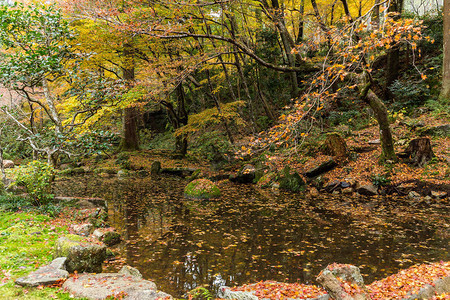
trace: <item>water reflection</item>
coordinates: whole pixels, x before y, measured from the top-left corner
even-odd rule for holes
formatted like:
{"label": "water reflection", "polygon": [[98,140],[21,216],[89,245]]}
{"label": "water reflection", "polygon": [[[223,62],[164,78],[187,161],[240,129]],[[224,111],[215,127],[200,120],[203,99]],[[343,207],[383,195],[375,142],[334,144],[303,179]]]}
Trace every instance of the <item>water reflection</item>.
{"label": "water reflection", "polygon": [[259,191],[250,186],[222,184],[222,198],[214,201],[195,201],[183,199],[182,193],[186,182],[178,178],[132,179],[127,180],[80,178],[78,183],[73,180],[58,183],[57,193],[74,196],[96,196],[108,199],[110,224],[119,229],[128,242],[121,247],[121,253],[129,265],[137,267],[146,278],[155,280],[161,289],[177,297],[202,284],[215,289],[222,285],[234,285],[269,279],[292,282],[313,283],[315,277],[323,267],[332,262],[350,263],[360,266],[367,282],[386,276],[415,263],[448,259],[448,234],[441,234],[449,220],[440,206],[412,210],[408,205],[386,199],[362,203],[345,199],[334,199],[325,197],[318,199],[306,199],[300,195],[288,194],[275,195],[266,191]]}

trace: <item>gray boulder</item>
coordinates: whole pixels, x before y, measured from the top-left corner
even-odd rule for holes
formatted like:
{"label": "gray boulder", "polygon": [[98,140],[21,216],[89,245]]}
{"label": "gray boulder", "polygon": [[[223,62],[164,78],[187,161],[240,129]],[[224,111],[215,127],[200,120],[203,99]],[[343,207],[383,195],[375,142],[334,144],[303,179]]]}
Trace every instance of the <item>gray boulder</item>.
{"label": "gray boulder", "polygon": [[157,290],[156,286],[153,282],[122,274],[114,273],[102,273],[100,274],[87,274],[81,275],[76,278],[70,278],[64,283],[63,288],[73,296],[95,300],[101,300],[109,298],[118,298],[126,300],[145,300],[168,299],[173,299],[171,295],[165,293]]}
{"label": "gray boulder", "polygon": [[76,271],[79,273],[85,272],[100,273],[102,270],[102,264],[106,256],[106,246],[103,244],[98,244],[90,242],[86,239],[80,236],[74,235],[67,235],[58,239],[56,243],[54,257],[60,257],[62,256],[67,257],[66,266],[66,270],[71,273]]}
{"label": "gray boulder", "polygon": [[371,196],[378,195],[378,190],[376,186],[372,184],[366,184],[368,185],[363,185],[358,187],[356,190],[360,195]]}
{"label": "gray boulder", "polygon": [[66,271],[64,266],[66,259],[65,257],[58,257],[52,261],[49,265],[44,266],[26,276],[19,278],[15,281],[15,283],[22,286],[33,287],[51,285],[66,279],[69,277],[69,272]]}
{"label": "gray boulder", "polygon": [[82,236],[89,236],[93,228],[93,225],[89,223],[85,223],[85,224],[76,225],[72,225],[72,228],[75,234]]}
{"label": "gray boulder", "polygon": [[[370,299],[370,295],[368,293],[358,267],[352,265],[342,264],[332,264],[327,266],[324,270],[322,270],[316,279],[324,288],[332,299],[339,300],[366,300]],[[344,283],[348,287],[344,289]]]}

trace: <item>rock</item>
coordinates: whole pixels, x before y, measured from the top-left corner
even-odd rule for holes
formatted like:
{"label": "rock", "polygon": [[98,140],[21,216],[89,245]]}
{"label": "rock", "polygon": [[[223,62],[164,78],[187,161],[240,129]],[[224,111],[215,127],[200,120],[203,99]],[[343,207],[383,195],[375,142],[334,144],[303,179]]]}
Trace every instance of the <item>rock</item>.
{"label": "rock", "polygon": [[117,273],[129,276],[132,276],[136,278],[141,279],[143,278],[142,274],[140,273],[138,269],[132,267],[127,265],[126,265],[122,267],[122,269]]}
{"label": "rock", "polygon": [[416,293],[410,293],[404,298],[402,298],[408,300],[423,299],[436,299],[435,296],[438,295],[442,295],[448,293],[450,293],[450,276],[446,276],[446,277],[439,279],[435,280],[432,284],[427,284]]}
{"label": "rock", "polygon": [[346,143],[344,139],[339,133],[334,132],[332,133],[328,133],[325,141],[324,146],[326,154],[329,154],[335,157],[342,158],[344,158],[348,156],[348,149]]}
{"label": "rock", "polygon": [[207,179],[197,179],[192,181],[185,187],[184,191],[184,195],[189,198],[200,199],[208,199],[212,198],[219,197],[221,193],[219,188],[211,181]]}
{"label": "rock", "polygon": [[339,189],[341,185],[341,182],[338,180],[333,180],[329,182],[324,186],[324,188],[325,190],[330,193],[337,189]]}
{"label": "rock", "polygon": [[4,168],[14,168],[15,166],[14,162],[11,160],[3,160],[3,164]]}
{"label": "rock", "polygon": [[89,223],[85,223],[85,224],[76,225],[72,225],[72,228],[75,234],[83,236],[89,236],[93,228],[93,225]]}
{"label": "rock", "polygon": [[301,177],[297,172],[290,172],[290,168],[289,167],[285,167],[282,171],[282,175],[281,175],[278,180],[281,189],[288,190],[295,192],[297,192],[303,190],[305,186],[305,183]]}
{"label": "rock", "polygon": [[248,183],[252,183],[255,178],[256,173],[256,169],[253,165],[247,164],[240,169],[237,174],[233,175],[231,175],[229,179],[231,182],[244,183],[244,184]]}
{"label": "rock", "polygon": [[93,235],[92,233],[93,237],[94,237],[99,240],[101,240],[104,235],[105,231],[104,233],[101,229],[96,229],[95,231],[94,229]]}
{"label": "rock", "polygon": [[227,299],[246,300],[259,300],[259,298],[255,295],[255,291],[232,291],[229,287],[223,286],[219,288],[218,294],[218,298],[223,299]]}
{"label": "rock", "polygon": [[117,175],[119,179],[123,179],[129,177],[129,173],[128,170],[124,170],[122,169],[118,171],[117,174]]}
{"label": "rock", "polygon": [[153,282],[122,274],[116,273],[103,273],[99,274],[89,274],[81,275],[68,279],[63,285],[63,289],[75,297],[97,300],[101,300],[109,298],[128,300],[146,300],[169,299],[173,299],[171,295],[156,290],[156,286]]}
{"label": "rock", "polygon": [[112,231],[107,231],[109,232],[105,232],[102,238],[102,242],[106,244],[109,247],[113,246],[120,243],[121,241],[121,236],[119,233]]}
{"label": "rock", "polygon": [[376,140],[372,140],[368,141],[368,144],[376,145],[381,144],[380,139],[374,139]]}
{"label": "rock", "polygon": [[353,193],[353,188],[349,187],[342,189],[342,193],[348,195]]}
{"label": "rock", "polygon": [[438,199],[442,199],[446,197],[448,193],[443,191],[431,191],[431,196],[434,198]]}
{"label": "rock", "polygon": [[52,261],[49,265],[41,267],[37,270],[23,277],[16,279],[15,283],[22,286],[34,287],[51,285],[66,279],[69,277],[69,273],[64,268],[64,266],[66,259],[65,257],[58,257]]}
{"label": "rock", "polygon": [[55,250],[54,257],[67,257],[66,266],[66,270],[71,273],[77,271],[78,273],[87,272],[99,273],[102,269],[102,264],[106,256],[106,246],[102,244],[97,244],[89,242],[83,237],[75,235],[67,235],[58,239],[55,245]]}
{"label": "rock", "polygon": [[410,191],[408,194],[408,197],[412,200],[419,200],[421,196],[420,194],[414,191]]}
{"label": "rock", "polygon": [[321,164],[320,165],[309,170],[305,173],[305,176],[312,178],[329,171],[333,169],[337,166],[337,163],[332,159],[329,160]]}
{"label": "rock", "polygon": [[356,190],[356,192],[357,192],[361,195],[369,196],[373,196],[378,194],[378,190],[376,186],[372,184],[366,184],[368,185],[363,185],[358,187]]}
{"label": "rock", "polygon": [[158,175],[161,171],[161,162],[159,161],[154,161],[151,166],[151,172],[150,170],[151,175]]}
{"label": "rock", "polygon": [[327,266],[324,270],[322,270],[316,279],[324,288],[332,299],[339,300],[360,300],[371,299],[364,284],[364,282],[359,270],[356,266],[343,264],[332,264]]}

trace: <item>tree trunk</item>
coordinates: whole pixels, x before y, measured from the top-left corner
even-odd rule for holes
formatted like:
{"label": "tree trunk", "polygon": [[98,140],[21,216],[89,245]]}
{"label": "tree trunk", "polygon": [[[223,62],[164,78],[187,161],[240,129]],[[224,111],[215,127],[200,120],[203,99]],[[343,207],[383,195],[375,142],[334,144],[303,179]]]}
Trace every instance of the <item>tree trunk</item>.
{"label": "tree trunk", "polygon": [[[389,89],[393,82],[398,78],[399,74],[399,70],[400,64],[399,65],[400,53],[400,45],[393,45],[393,47],[388,51],[387,56],[387,62],[385,74],[384,99],[388,100],[393,98],[393,96]],[[403,0],[392,0],[388,9],[389,12],[393,12],[401,14],[403,7]]]}
{"label": "tree trunk", "polygon": [[443,67],[442,88],[440,98],[445,102],[450,103],[450,0],[444,0],[443,15],[444,13],[444,39],[443,54],[444,52]]}
{"label": "tree trunk", "polygon": [[400,156],[402,157],[409,158],[410,162],[415,166],[422,167],[428,162],[435,156],[432,150],[431,144],[429,138],[418,138],[411,140],[407,148]]}
{"label": "tree trunk", "polygon": [[[137,122],[139,113],[137,107],[129,107],[124,109],[122,114],[123,120],[123,136],[119,148],[120,151],[134,151],[139,149],[139,142],[138,129]],[[123,77],[126,82],[131,85],[135,78],[134,56],[134,52],[131,43],[125,43],[123,50],[123,64],[122,69]]]}
{"label": "tree trunk", "polygon": [[391,131],[388,117],[388,113],[385,105],[379,98],[371,89],[371,81],[370,76],[366,71],[362,76],[362,81],[360,87],[360,96],[371,108],[374,111],[375,117],[378,123],[379,127],[380,140],[382,149],[382,153],[379,160],[382,162],[388,160],[397,161],[397,159],[394,148],[394,144]]}
{"label": "tree trunk", "polygon": [[123,110],[123,117],[122,115],[123,123],[123,136],[119,147],[120,151],[134,151],[139,149],[139,139],[137,131],[137,122],[139,115],[138,109],[134,107],[128,107]]}

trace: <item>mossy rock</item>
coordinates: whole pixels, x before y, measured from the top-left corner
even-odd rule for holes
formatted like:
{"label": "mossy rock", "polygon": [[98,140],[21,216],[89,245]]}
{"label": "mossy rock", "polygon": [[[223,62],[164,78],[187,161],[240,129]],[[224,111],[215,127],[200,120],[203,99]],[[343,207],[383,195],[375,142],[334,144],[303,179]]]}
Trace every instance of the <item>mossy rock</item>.
{"label": "mossy rock", "polygon": [[102,264],[106,256],[106,247],[102,243],[101,245],[89,242],[84,238],[80,236],[71,234],[59,238],[55,245],[54,257],[67,257],[66,264],[66,270],[71,273],[76,271],[80,273],[83,272],[89,272],[100,273],[102,270]]}
{"label": "mossy rock", "polygon": [[102,242],[106,244],[109,247],[113,246],[121,242],[121,236],[119,233],[115,232],[106,232],[103,237],[102,240]]}
{"label": "mossy rock", "polygon": [[279,177],[278,181],[280,185],[280,188],[283,189],[295,192],[301,191],[305,189],[305,183],[301,176],[295,171],[294,172],[290,172],[290,168],[289,167],[285,167],[282,172],[282,173]]}
{"label": "mossy rock", "polygon": [[211,181],[207,179],[197,179],[192,181],[185,187],[184,192],[185,196],[189,198],[200,199],[207,199],[219,197],[221,193],[220,189]]}
{"label": "mossy rock", "polygon": [[257,184],[258,187],[265,188],[271,187],[271,186],[276,178],[276,174],[272,172],[270,172],[261,176],[258,181]]}

